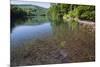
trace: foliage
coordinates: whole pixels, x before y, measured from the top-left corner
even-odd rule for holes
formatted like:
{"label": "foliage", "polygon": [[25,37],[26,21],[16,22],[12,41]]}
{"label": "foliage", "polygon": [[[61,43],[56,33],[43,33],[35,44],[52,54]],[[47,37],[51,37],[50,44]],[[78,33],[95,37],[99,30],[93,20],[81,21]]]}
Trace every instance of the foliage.
{"label": "foliage", "polygon": [[63,19],[66,21],[71,21],[69,22],[74,21],[78,21],[78,13],[77,9],[73,9],[73,10],[68,12],[68,14],[64,14]]}
{"label": "foliage", "polygon": [[51,20],[63,19],[76,18],[78,18],[84,20],[95,21],[95,6],[89,5],[82,5],[68,4],[63,4],[57,3],[59,4],[51,4],[51,6],[48,11],[49,18],[53,19]]}
{"label": "foliage", "polygon": [[95,6],[87,5],[80,5],[70,4],[66,4],[62,3],[64,4],[58,3],[51,3],[51,7],[49,9],[33,5],[11,5],[11,17],[19,18],[17,17],[21,18],[27,16],[44,16],[48,15],[48,18],[53,21],[62,20],[66,20],[71,19],[69,20],[75,19],[75,20],[79,19],[84,20],[95,21]]}
{"label": "foliage", "polygon": [[25,16],[26,14],[27,16],[27,12],[21,9],[22,8],[15,7],[11,7],[11,18],[21,18]]}
{"label": "foliage", "polygon": [[27,16],[46,16],[47,12],[47,9],[45,8],[33,5],[11,5],[11,17],[19,18]]}
{"label": "foliage", "polygon": [[85,20],[95,21],[95,6],[79,6],[77,9],[79,13],[78,14],[80,19]]}
{"label": "foliage", "polygon": [[69,6],[71,5],[67,4],[62,4],[58,3],[56,4],[51,4],[51,7],[49,8],[48,13],[49,17],[53,20],[62,19],[63,15],[67,12],[69,11]]}

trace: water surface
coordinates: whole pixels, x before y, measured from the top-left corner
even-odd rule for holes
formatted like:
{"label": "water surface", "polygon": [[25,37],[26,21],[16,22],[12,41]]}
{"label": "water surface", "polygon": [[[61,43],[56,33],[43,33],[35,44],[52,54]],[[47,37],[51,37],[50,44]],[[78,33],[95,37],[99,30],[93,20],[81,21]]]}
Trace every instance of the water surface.
{"label": "water surface", "polygon": [[94,61],[95,53],[95,33],[92,28],[91,26],[85,25],[80,25],[79,23],[73,22],[63,22],[62,20],[54,21],[50,21],[46,18],[48,17],[30,17],[26,19],[17,19],[12,21],[11,24],[11,58],[12,65],[24,65],[39,64],[43,64],[60,63],[77,62],[90,61]]}

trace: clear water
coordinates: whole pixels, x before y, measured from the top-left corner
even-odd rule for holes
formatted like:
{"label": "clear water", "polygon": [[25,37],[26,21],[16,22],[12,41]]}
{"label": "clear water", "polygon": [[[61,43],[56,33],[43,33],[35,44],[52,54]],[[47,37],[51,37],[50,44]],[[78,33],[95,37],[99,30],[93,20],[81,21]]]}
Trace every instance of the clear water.
{"label": "clear water", "polygon": [[[55,63],[72,62],[90,61],[93,61],[95,56],[95,32],[92,27],[92,26],[82,24],[84,25],[71,21],[72,22],[63,22],[62,20],[54,21],[50,21],[45,17],[41,16],[43,17],[30,17],[26,19],[17,19],[12,21],[11,24],[11,57],[12,61],[11,61],[13,65],[20,65],[37,64],[44,64]],[[32,55],[27,55],[29,56],[27,59],[29,60],[26,60],[31,62],[24,62],[26,61],[25,58],[23,59],[22,58],[26,55],[30,53]],[[43,59],[34,60],[36,59],[30,60],[29,58],[34,58],[35,54],[36,55],[38,59],[39,58],[41,57]],[[56,58],[55,60],[55,56],[58,57],[61,53],[62,57]],[[41,56],[37,55],[36,53],[38,52],[40,55]],[[68,58],[66,60],[65,62],[64,58]],[[59,59],[62,58],[64,59]],[[30,46],[31,44],[31,48]],[[34,52],[35,50],[36,52]],[[42,57],[41,55],[43,55]],[[51,54],[48,54],[49,53]],[[46,58],[47,57],[49,58]]]}

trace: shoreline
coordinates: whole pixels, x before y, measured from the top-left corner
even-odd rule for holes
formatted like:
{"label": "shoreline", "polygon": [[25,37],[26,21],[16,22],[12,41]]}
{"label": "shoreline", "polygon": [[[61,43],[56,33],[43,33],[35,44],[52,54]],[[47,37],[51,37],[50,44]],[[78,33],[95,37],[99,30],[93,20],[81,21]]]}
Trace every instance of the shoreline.
{"label": "shoreline", "polygon": [[79,20],[77,21],[81,24],[87,24],[85,25],[89,24],[87,25],[93,25],[94,27],[95,23],[95,22],[83,20]]}
{"label": "shoreline", "polygon": [[83,25],[84,26],[88,25],[92,27],[93,30],[95,30],[95,22],[83,20],[78,20],[79,24]]}

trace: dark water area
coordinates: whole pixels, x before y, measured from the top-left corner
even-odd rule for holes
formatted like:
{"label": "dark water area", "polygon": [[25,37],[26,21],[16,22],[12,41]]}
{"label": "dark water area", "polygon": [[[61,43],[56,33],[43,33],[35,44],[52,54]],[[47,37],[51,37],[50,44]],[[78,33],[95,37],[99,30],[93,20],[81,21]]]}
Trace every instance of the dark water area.
{"label": "dark water area", "polygon": [[38,17],[31,17],[24,19],[15,19],[11,21],[11,65],[28,65],[45,64],[65,63],[74,62],[95,61],[95,30],[92,29],[92,26],[85,25],[81,25],[78,23],[72,21],[70,22],[65,22],[61,20],[55,21],[49,21],[47,17],[40,16]]}
{"label": "dark water area", "polygon": [[[73,24],[71,24],[75,26],[69,27],[71,26],[67,23],[63,23],[65,22],[58,20],[60,21],[54,21],[56,22],[50,21],[49,21],[47,17],[43,16],[38,16],[40,17],[37,16],[35,17],[29,17],[23,18],[19,19],[21,18],[17,19],[13,19],[11,22],[11,41],[15,44],[11,44],[15,46],[20,46],[21,44],[20,43],[32,40],[36,40],[40,39],[41,40],[42,39],[43,40],[47,38],[55,37],[55,35],[53,34],[59,33],[57,34],[61,33],[60,31],[58,31],[60,32],[56,31],[56,28],[60,30],[59,28],[61,28],[61,29],[62,33],[67,32],[70,31],[72,31],[74,29],[78,30],[78,23]],[[62,35],[64,34],[62,34],[60,34]]]}

